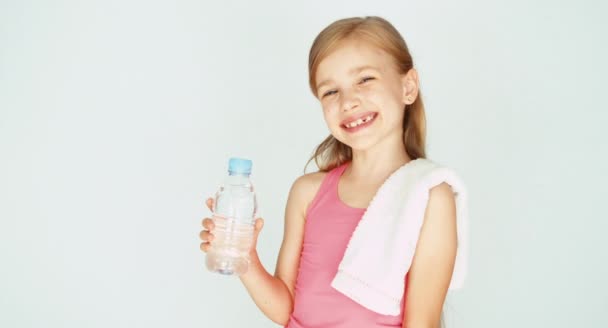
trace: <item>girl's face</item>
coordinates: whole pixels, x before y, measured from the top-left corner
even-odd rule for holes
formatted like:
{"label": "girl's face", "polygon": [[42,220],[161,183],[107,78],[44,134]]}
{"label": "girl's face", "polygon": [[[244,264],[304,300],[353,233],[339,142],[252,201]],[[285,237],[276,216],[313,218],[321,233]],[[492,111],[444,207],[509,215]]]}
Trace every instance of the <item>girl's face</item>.
{"label": "girl's face", "polygon": [[333,136],[340,141],[355,150],[364,150],[385,140],[396,138],[402,141],[404,111],[405,105],[412,103],[415,99],[417,88],[417,75],[414,69],[406,74],[400,74],[392,58],[384,51],[367,43],[354,40],[348,40],[322,60],[319,64],[316,72],[317,94],[322,106],[325,120]]}

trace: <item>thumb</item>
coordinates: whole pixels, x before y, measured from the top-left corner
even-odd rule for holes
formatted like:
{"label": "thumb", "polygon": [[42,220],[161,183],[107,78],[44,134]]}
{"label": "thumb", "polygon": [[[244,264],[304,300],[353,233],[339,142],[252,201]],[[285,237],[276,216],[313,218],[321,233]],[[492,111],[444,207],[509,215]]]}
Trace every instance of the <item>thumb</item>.
{"label": "thumb", "polygon": [[258,218],[255,220],[254,227],[253,244],[257,246],[257,242],[259,234],[264,225],[264,221],[262,218]]}
{"label": "thumb", "polygon": [[208,199],[207,197],[206,204],[209,210],[213,212],[214,199],[212,197],[209,197]]}
{"label": "thumb", "polygon": [[255,220],[254,227],[254,231],[256,236],[259,234],[264,225],[264,221],[262,218],[258,218]]}

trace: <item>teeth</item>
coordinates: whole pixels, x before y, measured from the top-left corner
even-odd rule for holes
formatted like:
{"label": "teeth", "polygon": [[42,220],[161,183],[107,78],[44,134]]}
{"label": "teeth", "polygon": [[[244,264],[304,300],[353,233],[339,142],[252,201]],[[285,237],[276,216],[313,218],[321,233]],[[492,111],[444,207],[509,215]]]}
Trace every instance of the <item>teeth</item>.
{"label": "teeth", "polygon": [[350,123],[346,124],[346,127],[351,128],[353,128],[362,124],[365,123],[369,122],[373,117],[373,114],[371,114],[366,117],[362,118],[359,119]]}

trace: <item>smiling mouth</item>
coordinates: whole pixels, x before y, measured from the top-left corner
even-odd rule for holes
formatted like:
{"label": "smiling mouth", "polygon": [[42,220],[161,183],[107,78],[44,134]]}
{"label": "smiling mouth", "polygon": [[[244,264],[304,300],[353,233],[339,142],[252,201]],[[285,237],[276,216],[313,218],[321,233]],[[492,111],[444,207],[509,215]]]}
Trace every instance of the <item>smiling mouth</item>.
{"label": "smiling mouth", "polygon": [[343,124],[342,126],[347,129],[354,129],[358,127],[365,126],[372,122],[377,116],[377,113],[373,113],[366,116],[353,121],[348,123]]}

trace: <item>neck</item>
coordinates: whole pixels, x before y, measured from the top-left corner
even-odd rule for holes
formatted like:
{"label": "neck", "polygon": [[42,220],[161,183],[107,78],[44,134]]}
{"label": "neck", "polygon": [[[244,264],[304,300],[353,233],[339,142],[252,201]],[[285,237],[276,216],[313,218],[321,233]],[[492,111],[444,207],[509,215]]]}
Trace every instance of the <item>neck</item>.
{"label": "neck", "polygon": [[371,149],[361,150],[353,150],[353,155],[352,162],[344,174],[352,179],[366,183],[375,183],[382,182],[388,178],[396,170],[411,160],[407,154],[401,140],[397,140],[390,145],[376,146]]}

